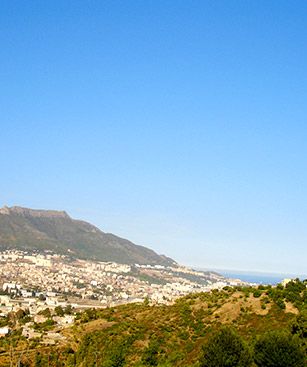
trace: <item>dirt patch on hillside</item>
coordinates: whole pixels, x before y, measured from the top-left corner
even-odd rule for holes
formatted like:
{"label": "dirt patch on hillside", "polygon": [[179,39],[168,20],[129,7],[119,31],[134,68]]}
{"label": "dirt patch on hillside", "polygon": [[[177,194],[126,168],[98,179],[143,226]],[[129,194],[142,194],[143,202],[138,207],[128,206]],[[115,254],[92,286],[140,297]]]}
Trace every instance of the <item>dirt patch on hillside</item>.
{"label": "dirt patch on hillside", "polygon": [[204,301],[196,300],[199,302],[197,302],[192,305],[191,304],[191,308],[193,311],[197,311],[201,309],[208,309],[208,303],[206,302],[202,302]]}
{"label": "dirt patch on hillside", "polygon": [[110,327],[114,325],[117,322],[110,322],[102,319],[98,319],[98,320],[91,321],[85,324],[83,324],[84,329],[83,329],[85,333],[88,333],[96,331],[105,329]]}
{"label": "dirt patch on hillside", "polygon": [[225,323],[234,321],[239,317],[242,312],[250,312],[254,313],[258,315],[267,315],[272,305],[267,304],[265,309],[262,308],[261,297],[256,298],[251,295],[246,299],[241,297],[240,299],[241,293],[237,292],[230,300],[215,311],[213,317],[215,318],[219,318],[220,321]]}
{"label": "dirt patch on hillside", "polygon": [[241,307],[240,302],[236,302],[238,303],[227,303],[223,305],[215,312],[214,313],[214,317],[219,316],[219,320],[226,323],[229,322],[231,322],[239,317],[241,311],[240,310]]}
{"label": "dirt patch on hillside", "polygon": [[244,296],[242,292],[237,291],[233,293],[232,296],[232,297],[237,299],[242,298],[244,297],[242,296]]}
{"label": "dirt patch on hillside", "polygon": [[262,305],[261,300],[262,297],[256,298],[251,295],[247,300],[246,305],[251,308],[251,311],[258,315],[264,315],[268,314],[269,310],[270,310],[271,306],[270,304],[267,304],[265,309],[264,309],[260,306]]}
{"label": "dirt patch on hillside", "polygon": [[286,313],[292,313],[297,315],[299,314],[299,310],[291,303],[287,302],[285,302],[286,307],[285,310]]}

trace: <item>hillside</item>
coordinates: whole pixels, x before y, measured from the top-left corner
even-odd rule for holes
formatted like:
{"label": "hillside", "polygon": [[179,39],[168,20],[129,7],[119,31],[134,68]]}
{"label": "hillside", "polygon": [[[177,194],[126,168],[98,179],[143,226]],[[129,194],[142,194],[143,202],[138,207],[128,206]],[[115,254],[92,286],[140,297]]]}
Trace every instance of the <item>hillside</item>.
{"label": "hillside", "polygon": [[[250,287],[242,288],[236,288],[226,287],[221,291],[191,295],[180,299],[173,306],[159,306],[149,307],[145,305],[129,305],[119,308],[102,311],[95,314],[90,312],[80,315],[80,325],[77,330],[80,335],[85,334],[77,348],[77,366],[91,366],[95,350],[100,359],[102,366],[108,366],[107,360],[113,362],[116,358],[123,357],[122,366],[148,366],[152,365],[165,366],[197,366],[202,354],[202,347],[214,332],[224,326],[228,326],[234,328],[242,338],[246,342],[252,346],[257,337],[274,330],[300,333],[306,342],[307,331],[306,304],[306,284],[300,283],[291,283],[288,288],[280,289],[260,286],[260,290]],[[104,327],[96,326],[95,321],[88,321],[92,318],[105,319]]]}
{"label": "hillside", "polygon": [[145,247],[136,245],[129,241],[110,233],[105,233],[96,227],[84,221],[72,219],[65,211],[39,210],[17,207],[5,207],[0,210],[0,250],[11,248],[27,250],[48,250],[81,258],[103,261],[112,261],[130,264],[136,263],[143,264],[154,264],[167,265],[176,263],[171,259],[157,254],[152,250]]}
{"label": "hillside", "polygon": [[[305,357],[307,332],[307,299],[306,282],[293,281],[285,287],[279,286],[275,288],[261,286],[257,288],[249,287],[226,287],[222,290],[191,295],[177,300],[172,306],[151,306],[146,303],[126,305],[99,310],[90,309],[77,315],[77,320],[74,326],[57,332],[66,337],[55,346],[45,346],[34,340],[27,344],[16,334],[11,336],[11,340],[19,351],[28,350],[28,354],[17,352],[16,357],[22,354],[24,366],[59,366],[92,367],[96,366],[107,367],[153,366],[168,367],[174,366],[191,367],[200,367],[207,366],[203,361],[204,351],[208,350],[208,344],[214,334],[226,328],[234,331],[239,341],[249,351],[251,358],[254,358],[255,343],[273,331],[277,341],[274,345],[280,341],[286,340],[280,351],[287,353],[289,343],[293,343],[302,356],[300,363],[281,362],[277,364],[239,364],[243,367],[252,366],[263,366],[298,367],[305,366],[307,361]],[[0,343],[0,367],[9,361],[9,340],[5,343]],[[231,363],[226,366],[239,366]]]}

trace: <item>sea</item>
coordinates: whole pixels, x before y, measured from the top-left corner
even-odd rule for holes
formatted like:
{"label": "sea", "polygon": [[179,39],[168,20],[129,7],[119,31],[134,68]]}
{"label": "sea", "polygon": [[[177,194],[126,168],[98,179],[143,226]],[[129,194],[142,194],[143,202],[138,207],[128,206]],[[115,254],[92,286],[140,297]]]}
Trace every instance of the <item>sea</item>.
{"label": "sea", "polygon": [[[239,279],[246,282],[251,283],[267,285],[275,285],[279,283],[285,279],[293,279],[298,278],[302,280],[307,279],[307,275],[289,274],[265,273],[259,272],[237,271],[233,270],[217,269],[210,269],[228,278]],[[208,269],[205,270],[208,271]]]}
{"label": "sea", "polygon": [[289,274],[262,273],[258,273],[246,272],[241,271],[239,272],[223,270],[219,270],[221,271],[216,271],[218,272],[226,277],[231,278],[239,279],[246,282],[267,285],[275,285],[281,282],[285,279],[294,279],[298,278],[301,280],[307,279],[307,275]]}
{"label": "sea", "polygon": [[232,278],[239,279],[246,282],[251,283],[261,284],[268,285],[275,285],[281,282],[283,279],[288,278],[293,278],[286,275],[282,275],[262,274],[242,273],[238,273],[226,271],[220,271],[219,273],[228,278]]}

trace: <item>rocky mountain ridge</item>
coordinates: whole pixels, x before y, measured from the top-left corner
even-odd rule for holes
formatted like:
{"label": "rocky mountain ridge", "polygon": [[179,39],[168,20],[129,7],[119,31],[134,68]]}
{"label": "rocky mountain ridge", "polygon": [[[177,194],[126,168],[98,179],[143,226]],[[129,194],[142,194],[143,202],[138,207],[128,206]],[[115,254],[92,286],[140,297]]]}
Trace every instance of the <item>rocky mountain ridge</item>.
{"label": "rocky mountain ridge", "polygon": [[70,218],[70,217],[65,211],[47,210],[42,210],[38,209],[38,210],[20,207],[18,206],[9,207],[5,206],[2,208],[0,208],[0,214],[9,215],[18,215],[22,216],[27,217],[50,218]]}
{"label": "rocky mountain ridge", "polygon": [[0,209],[0,249],[43,250],[48,250],[85,259],[90,259],[102,261],[112,261],[120,263],[135,264],[153,264],[166,265],[175,264],[175,261],[163,255],[159,255],[152,250],[146,247],[137,245],[128,240],[119,237],[111,233],[106,233],[89,223],[81,220],[76,220],[70,217],[65,211],[45,210],[36,210],[17,206],[9,207],[6,206]]}

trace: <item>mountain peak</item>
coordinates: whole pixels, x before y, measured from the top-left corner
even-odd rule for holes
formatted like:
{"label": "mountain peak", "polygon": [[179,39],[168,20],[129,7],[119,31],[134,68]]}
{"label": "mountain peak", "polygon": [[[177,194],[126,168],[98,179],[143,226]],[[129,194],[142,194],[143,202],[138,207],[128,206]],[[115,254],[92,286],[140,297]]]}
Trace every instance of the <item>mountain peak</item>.
{"label": "mountain peak", "polygon": [[17,206],[9,207],[5,206],[2,208],[0,208],[0,214],[9,215],[18,215],[26,217],[50,218],[70,218],[68,214],[64,211],[48,210],[43,210],[31,209]]}
{"label": "mountain peak", "polygon": [[159,255],[152,250],[142,246],[136,245],[128,240],[119,237],[110,233],[104,233],[96,227],[85,221],[72,219],[65,211],[45,210],[36,210],[17,206],[9,207],[6,206],[0,209],[0,249],[41,250],[48,250],[57,253],[87,259],[92,259],[102,261],[112,261],[120,263],[135,264],[153,264],[166,265],[175,264],[175,260]]}

